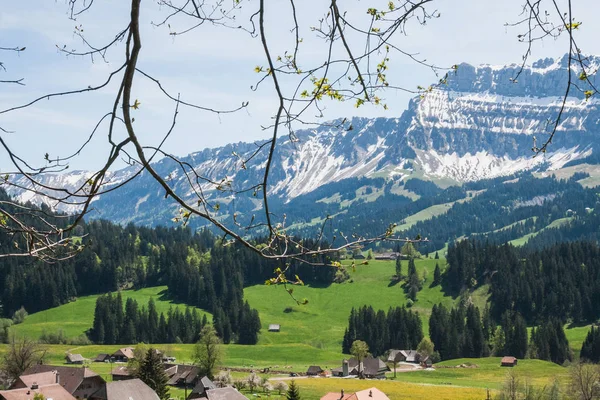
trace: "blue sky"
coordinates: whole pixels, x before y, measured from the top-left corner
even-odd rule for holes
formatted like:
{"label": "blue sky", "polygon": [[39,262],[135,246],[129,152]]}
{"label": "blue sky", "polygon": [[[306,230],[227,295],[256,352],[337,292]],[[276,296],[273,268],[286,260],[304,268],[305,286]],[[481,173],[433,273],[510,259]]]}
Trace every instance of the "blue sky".
{"label": "blue sky", "polygon": [[[182,108],[175,131],[165,146],[165,150],[180,155],[233,142],[259,140],[270,135],[260,127],[268,124],[277,104],[269,80],[254,91],[249,88],[258,80],[253,67],[265,64],[259,41],[240,31],[211,27],[204,27],[184,36],[172,38],[167,27],[155,27],[150,23],[160,21],[168,12],[153,1],[144,1],[141,16],[143,43],[139,67],[159,79],[167,90],[187,101],[216,108],[234,108],[249,100],[249,108],[234,115],[218,115]],[[29,0],[5,2],[0,10],[0,47],[25,46],[27,50],[19,54],[0,53],[0,61],[4,62],[7,72],[0,71],[0,80],[23,78],[26,86],[0,85],[0,110],[27,102],[47,93],[98,85],[122,60],[122,46],[108,53],[106,62],[98,58],[92,62],[89,57],[67,57],[56,50],[56,45],[83,50],[80,39],[73,34],[74,27],[81,25],[88,40],[98,46],[114,37],[127,23],[128,0],[97,0],[90,10],[75,21],[68,19],[66,1]],[[473,64],[507,64],[519,62],[525,49],[517,40],[518,29],[504,27],[505,22],[518,21],[522,0],[440,0],[432,2],[442,16],[424,26],[410,25],[406,35],[399,36],[394,40],[406,51],[419,53],[429,61],[441,66],[465,62]],[[89,134],[101,116],[110,110],[114,98],[116,85],[110,85],[101,92],[39,102],[36,106],[17,112],[0,115],[0,126],[15,133],[1,135],[17,152],[36,165],[43,165],[43,155],[63,156],[76,149]],[[145,144],[157,144],[171,122],[174,104],[164,98],[151,82],[139,78],[133,90],[142,105],[135,115],[138,133]],[[355,116],[376,116],[399,117],[413,95],[391,90],[383,94],[390,110],[373,107],[354,108],[353,103],[327,103],[323,120]],[[327,2],[320,0],[304,0],[299,7],[303,41],[300,66],[323,59],[323,49],[308,28],[322,16]],[[595,0],[574,0],[574,16],[582,22],[578,39],[583,52],[600,55],[600,27],[596,22],[599,13]],[[397,55],[391,55],[389,78],[391,82],[411,89],[438,81],[431,71]],[[291,47],[290,21],[285,2],[274,1],[266,16],[273,50],[278,54]],[[101,131],[81,157],[71,163],[72,170],[98,167],[106,155],[105,132]],[[557,57],[565,53],[565,41],[544,40],[535,46],[532,58]],[[349,16],[362,17],[367,7],[375,6],[381,0],[365,1],[344,1]],[[256,6],[256,0],[249,0],[238,16],[241,22]],[[10,171],[6,153],[0,152],[0,172]],[[186,21],[174,20],[171,29],[182,30]]]}

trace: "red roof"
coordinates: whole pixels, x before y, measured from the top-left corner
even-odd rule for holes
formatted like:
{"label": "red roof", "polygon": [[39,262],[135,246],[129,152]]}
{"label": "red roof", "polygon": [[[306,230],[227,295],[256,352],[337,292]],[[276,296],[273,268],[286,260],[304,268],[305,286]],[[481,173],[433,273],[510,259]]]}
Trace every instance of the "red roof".
{"label": "red roof", "polygon": [[511,356],[506,356],[502,358],[501,361],[502,364],[514,364],[517,360],[515,357]]}

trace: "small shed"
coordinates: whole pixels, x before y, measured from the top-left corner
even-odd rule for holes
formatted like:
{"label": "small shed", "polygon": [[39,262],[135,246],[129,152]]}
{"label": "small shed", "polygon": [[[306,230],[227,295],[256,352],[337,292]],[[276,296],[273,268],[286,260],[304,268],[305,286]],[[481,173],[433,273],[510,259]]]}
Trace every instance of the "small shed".
{"label": "small shed", "polygon": [[324,370],[319,366],[314,366],[314,365],[309,367],[306,373],[307,376],[316,376],[324,372]]}
{"label": "small shed", "polygon": [[517,365],[517,358],[512,356],[504,356],[501,360],[501,366],[506,367],[513,367]]}
{"label": "small shed", "polygon": [[420,363],[421,367],[426,368],[431,368],[433,365],[431,358],[428,356],[426,357],[421,359]]}
{"label": "small shed", "polygon": [[280,324],[270,324],[268,330],[270,332],[280,332]]}
{"label": "small shed", "polygon": [[108,362],[110,361],[110,357],[109,355],[104,353],[101,353],[97,355],[97,356],[94,360],[94,362]]}
{"label": "small shed", "polygon": [[83,364],[85,360],[81,354],[67,354],[67,356],[65,357],[67,364]]}

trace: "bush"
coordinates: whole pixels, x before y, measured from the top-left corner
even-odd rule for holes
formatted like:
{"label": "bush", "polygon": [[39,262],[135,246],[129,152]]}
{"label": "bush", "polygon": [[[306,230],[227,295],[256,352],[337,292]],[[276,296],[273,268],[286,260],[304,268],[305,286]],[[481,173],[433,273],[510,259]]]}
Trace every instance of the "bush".
{"label": "bush", "polygon": [[28,314],[24,307],[21,307],[20,309],[16,311],[13,315],[12,320],[14,324],[19,324],[23,322],[24,322],[28,315]]}
{"label": "bush", "polygon": [[341,283],[349,279],[350,277],[349,273],[348,272],[345,268],[338,268],[338,269],[335,274],[334,278],[334,282],[337,283]]}

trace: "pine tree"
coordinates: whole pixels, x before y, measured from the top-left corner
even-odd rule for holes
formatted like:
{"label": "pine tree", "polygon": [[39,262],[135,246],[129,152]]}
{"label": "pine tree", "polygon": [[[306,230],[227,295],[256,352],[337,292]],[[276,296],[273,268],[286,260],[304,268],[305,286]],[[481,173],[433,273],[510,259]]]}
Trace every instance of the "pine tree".
{"label": "pine tree", "polygon": [[402,278],[402,267],[400,258],[397,258],[396,260],[395,267],[396,279],[399,280]]}
{"label": "pine tree", "polygon": [[157,394],[161,400],[166,400],[170,398],[169,389],[167,385],[168,379],[163,366],[161,356],[155,349],[149,348],[144,359],[140,364],[139,370],[137,374],[137,377],[153,389]]}
{"label": "pine tree", "polygon": [[289,385],[288,389],[286,393],[286,399],[289,400],[301,400],[300,392],[298,387],[295,382],[295,380],[292,380]]}
{"label": "pine tree", "polygon": [[437,286],[441,281],[441,271],[439,266],[436,262],[436,264],[434,272],[434,278],[432,284],[432,286]]}

